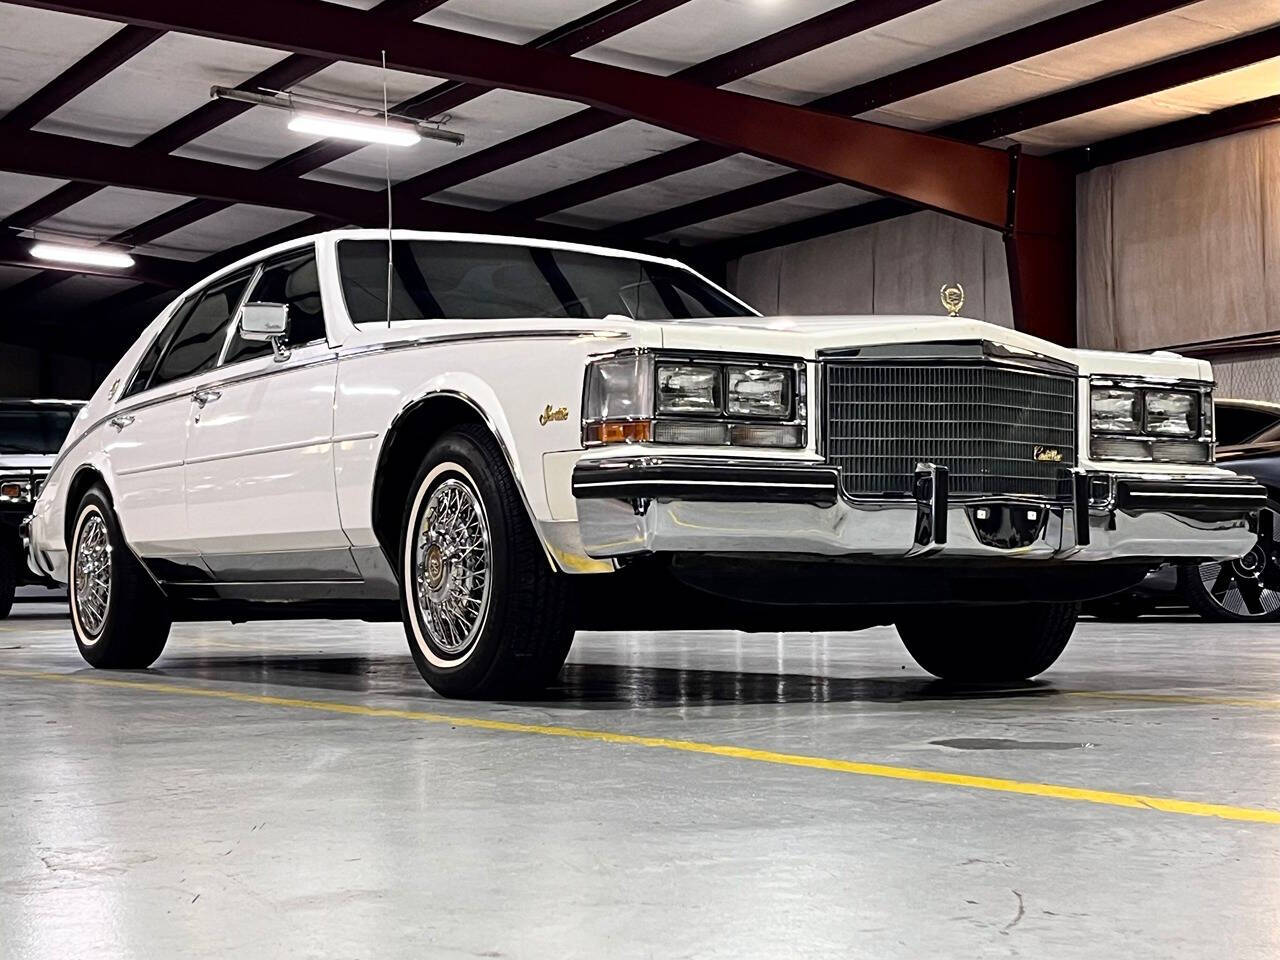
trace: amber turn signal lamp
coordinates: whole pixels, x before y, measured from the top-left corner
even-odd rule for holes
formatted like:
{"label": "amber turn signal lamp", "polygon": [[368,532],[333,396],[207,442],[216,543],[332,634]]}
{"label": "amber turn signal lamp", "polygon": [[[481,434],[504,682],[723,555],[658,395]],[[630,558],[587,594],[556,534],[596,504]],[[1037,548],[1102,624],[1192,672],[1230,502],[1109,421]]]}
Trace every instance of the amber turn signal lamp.
{"label": "amber turn signal lamp", "polygon": [[651,438],[651,421],[615,421],[587,425],[584,432],[586,443],[614,444],[621,443],[640,443],[649,442]]}

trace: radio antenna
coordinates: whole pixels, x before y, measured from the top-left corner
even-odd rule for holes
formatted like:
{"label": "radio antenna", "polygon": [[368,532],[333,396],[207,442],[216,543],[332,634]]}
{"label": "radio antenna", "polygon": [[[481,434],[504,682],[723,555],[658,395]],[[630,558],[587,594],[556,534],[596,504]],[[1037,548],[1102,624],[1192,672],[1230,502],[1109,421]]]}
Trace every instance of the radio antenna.
{"label": "radio antenna", "polygon": [[[393,240],[393,205],[390,158],[390,145],[387,141],[384,145],[384,163],[387,206],[387,263],[385,300],[387,329],[391,327],[393,276],[392,244]],[[384,127],[389,128],[389,107],[387,77],[387,60],[385,48],[381,52]]]}

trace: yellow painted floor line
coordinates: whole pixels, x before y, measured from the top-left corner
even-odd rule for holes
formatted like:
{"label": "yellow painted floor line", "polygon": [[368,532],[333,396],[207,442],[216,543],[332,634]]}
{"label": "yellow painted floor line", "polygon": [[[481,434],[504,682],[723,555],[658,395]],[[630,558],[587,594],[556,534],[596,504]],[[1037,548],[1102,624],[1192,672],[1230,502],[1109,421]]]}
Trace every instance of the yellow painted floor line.
{"label": "yellow painted floor line", "polygon": [[391,718],[480,730],[548,736],[698,754],[848,774],[1055,799],[1070,800],[1165,813],[1280,825],[1280,811],[1193,801],[932,770],[785,753],[728,745],[551,725],[530,724],[477,717],[318,700],[299,699],[183,685],[96,676],[0,669],[0,677],[69,683],[229,701],[367,717]]}

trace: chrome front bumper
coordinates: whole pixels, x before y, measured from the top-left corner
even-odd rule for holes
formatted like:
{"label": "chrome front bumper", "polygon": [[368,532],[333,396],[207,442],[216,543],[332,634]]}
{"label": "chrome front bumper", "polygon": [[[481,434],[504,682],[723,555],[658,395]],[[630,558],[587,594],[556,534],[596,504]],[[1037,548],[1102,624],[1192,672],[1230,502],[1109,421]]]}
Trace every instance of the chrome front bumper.
{"label": "chrome front bumper", "polygon": [[572,476],[579,531],[588,556],[610,558],[655,552],[766,553],[856,557],[1105,561],[1225,560],[1244,556],[1257,540],[1250,520],[1266,502],[1265,488],[1246,478],[1158,477],[1076,472],[1070,477],[1070,502],[1001,497],[950,502],[945,469],[921,463],[912,497],[895,500],[851,500],[840,493],[838,471],[825,464],[762,462],[753,463],[667,458],[580,460]]}

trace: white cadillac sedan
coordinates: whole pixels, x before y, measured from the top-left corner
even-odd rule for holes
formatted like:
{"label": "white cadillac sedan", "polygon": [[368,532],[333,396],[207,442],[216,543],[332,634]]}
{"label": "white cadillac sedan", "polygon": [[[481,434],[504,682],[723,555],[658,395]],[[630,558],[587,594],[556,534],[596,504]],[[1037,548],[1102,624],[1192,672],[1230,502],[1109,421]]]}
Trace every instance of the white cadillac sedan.
{"label": "white cadillac sedan", "polygon": [[354,229],[293,241],[221,270],[174,300],[108,376],[65,442],[30,518],[30,563],[70,586],[72,625],[83,658],[98,668],[143,668],[159,657],[173,621],[309,617],[403,619],[411,654],[429,684],[449,696],[500,696],[535,690],[557,677],[578,625],[848,630],[893,622],[916,661],[939,678],[989,680],[1031,677],[1051,666],[1072,634],[1079,600],[1121,589],[1164,562],[1236,559],[1251,550],[1263,489],[1214,465],[1210,366],[1197,360],[1070,350],[997,326],[955,317],[767,318],[678,262],[607,249],[485,236]]}

